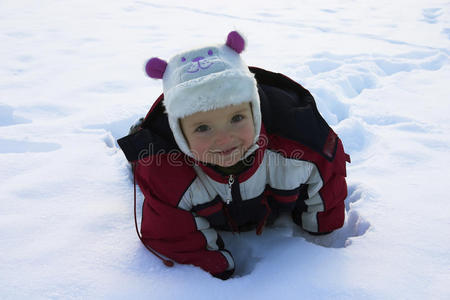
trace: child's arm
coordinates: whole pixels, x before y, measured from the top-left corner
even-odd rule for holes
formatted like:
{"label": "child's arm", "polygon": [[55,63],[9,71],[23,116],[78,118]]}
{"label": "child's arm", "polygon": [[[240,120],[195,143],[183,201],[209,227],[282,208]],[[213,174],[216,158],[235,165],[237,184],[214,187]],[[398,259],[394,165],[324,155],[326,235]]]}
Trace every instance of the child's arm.
{"label": "child's arm", "polygon": [[345,178],[346,174],[346,161],[350,159],[344,152],[341,141],[338,138],[336,153],[333,160],[329,161],[322,158],[316,160],[311,173],[307,181],[307,192],[304,198],[297,200],[296,206],[292,214],[294,222],[301,226],[307,231],[313,234],[324,234],[329,233],[343,226],[345,217],[345,200],[347,196],[347,186]]}
{"label": "child's arm", "polygon": [[219,278],[226,279],[231,276],[234,270],[234,264],[232,256],[228,251],[224,249],[224,244],[221,238],[214,229],[209,228],[209,223],[199,217],[195,217],[189,212],[178,208],[172,207],[154,198],[148,199],[147,197],[145,206],[143,210],[142,234],[145,243],[155,250],[179,263],[186,264],[192,264],[201,268]]}
{"label": "child's arm", "polygon": [[[137,174],[147,174],[147,176],[137,176],[141,189],[145,196],[145,200],[143,208],[142,225],[142,235],[144,243],[156,251],[181,264],[192,264],[199,267],[217,277],[223,279],[229,278],[234,273],[234,263],[232,255],[224,248],[224,244],[221,238],[215,230],[210,227],[209,223],[203,218],[195,216],[189,211],[176,207],[177,203],[171,203],[170,195],[174,195],[179,191],[184,192],[180,188],[171,186],[172,183],[179,175],[184,182],[189,173],[186,174],[183,167],[178,167],[178,173],[172,175],[172,179],[159,189],[150,187],[161,178],[168,179],[163,174],[152,171],[152,175],[149,175],[147,167],[138,165]],[[162,185],[162,181],[158,181],[158,185]]]}

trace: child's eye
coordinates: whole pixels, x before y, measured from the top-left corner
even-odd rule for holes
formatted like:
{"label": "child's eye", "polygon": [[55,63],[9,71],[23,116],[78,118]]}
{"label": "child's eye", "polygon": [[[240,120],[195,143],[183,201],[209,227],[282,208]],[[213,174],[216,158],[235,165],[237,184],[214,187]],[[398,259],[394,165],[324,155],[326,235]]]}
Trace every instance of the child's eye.
{"label": "child's eye", "polygon": [[232,123],[236,123],[239,122],[244,119],[244,116],[240,114],[236,114],[238,115],[233,116],[231,120]]}
{"label": "child's eye", "polygon": [[200,133],[208,131],[210,128],[209,126],[205,125],[202,125],[198,126],[195,130],[195,132],[200,132]]}

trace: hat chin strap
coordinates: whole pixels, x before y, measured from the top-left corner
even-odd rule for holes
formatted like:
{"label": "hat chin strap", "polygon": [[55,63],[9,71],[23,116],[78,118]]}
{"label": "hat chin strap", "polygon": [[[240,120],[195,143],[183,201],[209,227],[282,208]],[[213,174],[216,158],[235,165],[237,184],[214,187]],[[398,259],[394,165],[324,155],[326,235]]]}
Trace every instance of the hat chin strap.
{"label": "hat chin strap", "polygon": [[245,159],[255,152],[259,147],[259,146],[256,142],[250,146],[250,147],[244,154],[243,158],[240,160]]}

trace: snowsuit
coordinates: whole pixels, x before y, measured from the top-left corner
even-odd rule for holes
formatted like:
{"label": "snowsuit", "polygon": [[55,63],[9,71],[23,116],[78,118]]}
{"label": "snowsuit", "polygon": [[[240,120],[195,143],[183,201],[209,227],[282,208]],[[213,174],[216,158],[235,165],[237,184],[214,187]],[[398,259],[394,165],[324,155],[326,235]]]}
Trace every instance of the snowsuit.
{"label": "snowsuit", "polygon": [[144,243],[155,250],[179,263],[196,265],[220,278],[228,278],[234,271],[233,257],[227,250],[217,230],[239,231],[253,229],[259,234],[267,221],[274,218],[280,209],[290,210],[295,223],[310,233],[328,233],[342,226],[345,218],[344,200],[347,196],[346,175],[346,162],[350,158],[344,151],[341,141],[320,115],[311,94],[299,84],[280,74],[270,72],[257,68],[249,67],[257,80],[263,123],[257,149],[246,161],[249,166],[239,174],[225,175],[213,166],[197,162],[179,151],[169,127],[162,103],[163,94],[155,103],[141,126],[141,130],[118,141],[129,161],[134,162],[136,180],[145,197],[143,206],[141,230]]}

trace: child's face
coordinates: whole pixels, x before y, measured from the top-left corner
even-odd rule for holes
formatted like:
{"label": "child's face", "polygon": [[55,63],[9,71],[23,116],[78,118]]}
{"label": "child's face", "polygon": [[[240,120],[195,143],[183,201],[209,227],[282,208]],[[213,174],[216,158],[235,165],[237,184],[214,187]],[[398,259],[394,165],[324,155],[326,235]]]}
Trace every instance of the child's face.
{"label": "child's face", "polygon": [[250,103],[246,102],[239,105],[228,106],[223,108],[205,112],[199,112],[181,119],[181,126],[184,134],[194,158],[200,161],[226,167],[236,164],[242,157],[252,144],[255,136],[255,131]]}

